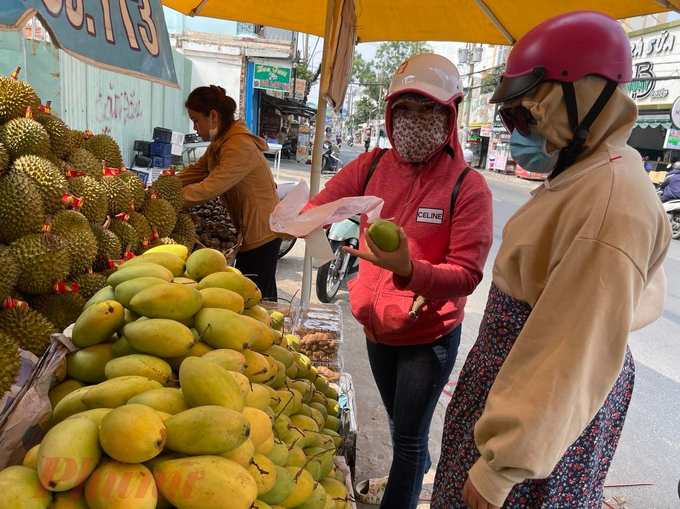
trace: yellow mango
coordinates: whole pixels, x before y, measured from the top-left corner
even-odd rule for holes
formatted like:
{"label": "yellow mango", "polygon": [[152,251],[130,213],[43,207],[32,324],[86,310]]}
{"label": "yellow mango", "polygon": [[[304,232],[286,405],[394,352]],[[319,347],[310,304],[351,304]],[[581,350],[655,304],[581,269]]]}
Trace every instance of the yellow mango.
{"label": "yellow mango", "polygon": [[87,410],[73,415],[67,418],[66,420],[78,418],[85,418],[90,420],[100,427],[104,417],[113,409],[105,408],[97,408],[95,409]]}
{"label": "yellow mango", "polygon": [[214,273],[224,271],[227,267],[227,261],[223,253],[215,249],[205,248],[194,251],[188,258],[186,265],[186,272],[189,277],[197,281],[200,281],[207,276]]}
{"label": "yellow mango", "polygon": [[272,452],[275,444],[275,439],[272,433],[263,443],[256,447],[256,453],[266,456]]}
{"label": "yellow mango", "polygon": [[229,373],[234,379],[238,384],[245,403],[245,399],[252,391],[250,382],[246,376],[238,372],[233,371],[229,371]]}
{"label": "yellow mango", "polygon": [[274,345],[276,333],[272,328],[253,318],[246,316],[243,318],[248,318],[255,321],[251,325],[255,330],[259,329],[259,333],[255,333],[255,338],[250,345],[251,349],[259,351],[265,351]]}
{"label": "yellow mango", "polygon": [[243,415],[247,418],[250,423],[250,438],[256,448],[265,441],[273,434],[271,421],[268,415],[264,412],[255,408],[245,407],[243,410]]}
{"label": "yellow mango", "polygon": [[145,377],[135,376],[124,376],[105,381],[95,386],[89,387],[87,392],[81,398],[82,403],[88,408],[116,408],[125,405],[129,399],[137,395],[150,390],[162,388],[162,385],[156,381]]}
{"label": "yellow mango", "polygon": [[221,454],[229,452],[235,449],[248,439],[250,428],[249,420],[241,413],[221,406],[207,405],[187,410],[168,418],[165,422],[167,429],[167,447],[172,450],[181,453],[190,455]]}
{"label": "yellow mango", "polygon": [[223,288],[205,288],[199,291],[203,297],[202,308],[216,308],[227,309],[239,314],[244,311],[244,299],[240,294]]}
{"label": "yellow mango", "polygon": [[138,264],[146,264],[150,263],[162,266],[169,270],[173,275],[175,277],[181,277],[185,272],[185,260],[171,253],[155,252],[151,253],[147,252],[142,255],[138,256],[126,261],[123,267],[128,268]]}
{"label": "yellow mango", "polygon": [[102,452],[99,440],[99,429],[95,423],[88,419],[68,419],[54,426],[45,436],[38,451],[37,462],[37,470],[43,487],[52,491],[66,491],[83,482],[92,472],[96,467],[101,457]]}
{"label": "yellow mango", "polygon": [[179,373],[180,385],[187,403],[193,407],[208,405],[219,405],[240,412],[244,407],[244,399],[238,384],[227,370],[218,365],[198,357],[188,357],[181,365]]}
{"label": "yellow mango", "polygon": [[289,447],[289,453],[288,458],[284,466],[289,467],[294,467],[303,468],[307,461],[307,457],[302,448],[296,445],[291,446],[293,447]]}
{"label": "yellow mango", "polygon": [[162,417],[153,409],[147,406],[138,404],[127,404],[111,411],[103,418],[100,430],[100,440],[102,448],[111,458],[126,463],[140,463],[151,459],[160,453],[165,445],[167,432]]}
{"label": "yellow mango", "polygon": [[243,374],[253,383],[267,383],[275,378],[275,373],[272,372],[271,367],[266,357],[258,353],[251,350],[245,350],[243,354],[246,360],[246,367]]}
{"label": "yellow mango", "polygon": [[233,450],[219,455],[235,462],[247,469],[255,453],[255,447],[250,439],[246,439],[241,445]]}
{"label": "yellow mango", "polygon": [[294,486],[293,477],[286,468],[277,465],[275,466],[276,472],[276,482],[273,488],[272,488],[267,492],[259,496],[259,499],[266,503],[271,504],[273,508],[275,504],[278,504],[287,498],[292,493]]}
{"label": "yellow mango", "polygon": [[212,274],[208,275],[199,282],[199,290],[206,288],[222,288],[233,291],[243,296],[245,308],[251,308],[259,304],[262,298],[261,293],[254,282],[245,276],[232,272],[217,272]]}
{"label": "yellow mango", "polygon": [[107,283],[114,288],[126,281],[142,277],[156,277],[164,280],[170,283],[174,278],[172,272],[166,268],[157,264],[147,263],[136,263],[128,266],[126,262],[112,274],[107,278]]}
{"label": "yellow mango", "polygon": [[142,464],[127,464],[114,461],[103,461],[87,481],[85,489],[85,495],[89,509],[155,509],[158,497],[158,491],[151,472]]}
{"label": "yellow mango", "polygon": [[316,484],[312,493],[306,501],[298,506],[296,509],[322,509],[325,507],[327,499],[327,495],[324,488],[320,484]]}
{"label": "yellow mango", "polygon": [[179,257],[183,260],[186,261],[189,255],[189,251],[187,247],[181,244],[164,244],[148,249],[145,253],[145,255],[156,253],[169,253]]}
{"label": "yellow mango", "polygon": [[125,327],[124,332],[127,342],[134,348],[141,352],[161,357],[178,357],[187,353],[196,341],[193,334],[189,328],[173,320],[155,318],[132,323]]}
{"label": "yellow mango", "polygon": [[138,404],[145,405],[157,411],[169,414],[174,415],[189,409],[190,407],[185,399],[181,389],[165,387],[160,389],[151,390],[137,395],[128,400],[127,404]]}
{"label": "yellow mango", "polygon": [[80,487],[77,487],[72,490],[64,492],[53,493],[53,500],[50,509],[89,509],[86,500],[85,495]]}
{"label": "yellow mango", "polygon": [[284,365],[286,369],[292,366],[294,361],[292,352],[285,348],[275,345],[273,345],[268,349],[263,353],[265,353],[273,357]]}
{"label": "yellow mango", "polygon": [[311,495],[316,484],[311,474],[305,470],[300,471],[300,469],[295,467],[285,467],[286,469],[294,479],[294,485],[293,490],[289,496],[278,504],[287,509],[292,509],[304,503]]}
{"label": "yellow mango", "polygon": [[257,497],[257,486],[249,473],[237,463],[219,456],[195,456],[190,458],[171,460],[157,463],[154,467],[154,477],[159,488],[164,497],[179,509],[223,509],[227,503],[230,509],[250,509]]}
{"label": "yellow mango", "polygon": [[242,351],[248,348],[253,341],[261,335],[261,331],[259,322],[226,309],[212,308],[203,308],[196,315],[196,328],[200,335],[202,340],[215,348],[226,348]]}
{"label": "yellow mango", "polygon": [[89,409],[82,402],[82,396],[88,392],[92,387],[87,386],[76,390],[70,393],[61,400],[53,409],[52,419],[54,423],[58,423],[71,416],[87,410]]}
{"label": "yellow mango", "polygon": [[133,348],[125,338],[126,337],[122,336],[112,345],[112,351],[114,358],[123,357],[129,355],[138,354],[142,353],[137,350]]}
{"label": "yellow mango", "polygon": [[24,459],[22,463],[24,467],[25,466],[37,471],[37,457],[40,443],[29,450]]}
{"label": "yellow mango", "polygon": [[140,277],[131,279],[117,285],[115,289],[115,299],[126,308],[129,308],[129,305],[132,298],[142,291],[154,286],[170,284],[164,279],[156,277]]}
{"label": "yellow mango", "polygon": [[246,395],[244,403],[248,407],[256,408],[260,410],[265,411],[269,407],[270,401],[270,394],[265,385],[254,383],[251,386],[251,391]]}
{"label": "yellow mango", "polygon": [[67,372],[70,377],[83,382],[92,383],[98,383],[106,380],[105,367],[114,357],[113,352],[113,345],[110,343],[102,343],[79,350],[66,356],[67,368]]}
{"label": "yellow mango", "polygon": [[81,348],[95,345],[109,340],[114,333],[118,331],[124,320],[124,310],[122,305],[113,300],[109,300],[97,303],[84,310],[75,323],[73,330],[71,339],[73,344]]}
{"label": "yellow mango", "polygon": [[141,376],[155,380],[164,386],[168,385],[172,378],[172,370],[168,363],[157,357],[144,354],[135,354],[113,359],[108,362],[105,367],[106,378],[111,379],[123,376]]}
{"label": "yellow mango", "polygon": [[213,351],[212,347],[203,342],[198,339],[198,335],[195,331],[195,329],[191,329],[192,333],[196,342],[191,347],[187,353],[178,357],[166,358],[164,359],[171,367],[175,372],[179,372],[181,364],[187,357],[202,357],[207,353]]}
{"label": "yellow mango", "polygon": [[33,469],[23,466],[12,466],[0,471],[0,506],[3,509],[46,509],[50,507],[53,495],[41,485],[37,472]]}
{"label": "yellow mango", "polygon": [[271,327],[272,323],[271,317],[266,309],[258,305],[252,307],[244,310],[243,314],[259,321],[268,327]]}
{"label": "yellow mango", "polygon": [[275,465],[284,466],[288,460],[289,452],[287,445],[281,440],[275,439],[274,444],[271,451],[267,456]]}
{"label": "yellow mango", "polygon": [[255,481],[259,496],[267,492],[273,488],[276,482],[276,469],[274,463],[265,456],[256,453],[253,458],[248,468],[248,471]]}
{"label": "yellow mango", "polygon": [[241,373],[245,370],[246,364],[246,360],[244,354],[238,351],[230,349],[215,349],[203,355],[202,358],[211,362],[218,364],[229,371],[233,371]]}
{"label": "yellow mango", "polygon": [[153,318],[165,318],[175,320],[184,320],[194,316],[202,306],[202,296],[199,291],[188,286],[174,283],[153,286],[138,293],[131,299],[129,306],[134,312],[142,316]]}
{"label": "yellow mango", "polygon": [[106,286],[94,294],[85,304],[84,309],[86,309],[90,307],[96,303],[105,301],[110,300],[116,300],[115,295],[114,288],[110,286]]}
{"label": "yellow mango", "polygon": [[52,388],[54,389],[49,391],[48,396],[52,409],[54,409],[59,402],[66,396],[72,392],[80,388],[84,387],[84,383],[78,380],[73,379],[69,379]]}
{"label": "yellow mango", "polygon": [[192,279],[187,277],[175,277],[172,282],[178,284],[182,284],[197,289],[198,285],[198,283]]}
{"label": "yellow mango", "polygon": [[325,478],[320,481],[320,483],[328,494],[332,496],[336,503],[336,509],[345,509],[349,506],[348,501],[348,495],[346,487],[341,483],[335,479]]}

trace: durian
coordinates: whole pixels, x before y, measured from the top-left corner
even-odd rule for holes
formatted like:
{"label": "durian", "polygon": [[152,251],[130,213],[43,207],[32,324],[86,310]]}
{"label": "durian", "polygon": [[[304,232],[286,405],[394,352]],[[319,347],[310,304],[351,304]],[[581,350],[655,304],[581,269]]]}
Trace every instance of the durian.
{"label": "durian", "polygon": [[155,180],[153,182],[152,186],[155,193],[162,198],[166,199],[173,207],[177,211],[183,210],[184,202],[184,196],[182,183],[178,177],[167,175],[165,176],[161,175]]}
{"label": "durian", "polygon": [[0,303],[10,296],[13,289],[17,283],[20,275],[20,266],[8,247],[4,246],[0,246]]}
{"label": "durian", "polygon": [[19,307],[14,307],[0,311],[0,332],[3,332],[16,342],[22,350],[27,350],[39,357],[43,355],[50,343],[50,335],[60,332],[47,318],[37,311],[29,308]]}
{"label": "durian", "polygon": [[115,176],[106,176],[101,179],[101,182],[106,192],[108,200],[108,214],[112,216],[122,212],[129,212],[133,200],[132,193],[123,180]]}
{"label": "durian", "polygon": [[91,267],[94,262],[98,252],[98,248],[96,239],[84,215],[73,210],[63,210],[52,218],[52,233],[64,239],[67,244],[70,256],[70,274],[76,276],[85,272]]}
{"label": "durian", "polygon": [[48,159],[33,155],[26,155],[15,160],[13,166],[13,171],[29,177],[40,193],[42,197],[45,214],[52,214],[64,208],[66,204],[61,200],[68,191],[68,186],[67,181],[63,173],[53,164]]}
{"label": "durian", "polygon": [[23,175],[13,173],[0,177],[0,242],[8,244],[27,234],[40,232],[43,224],[45,215],[42,197],[38,190],[29,178]]}
{"label": "durian", "polygon": [[170,237],[175,240],[179,244],[183,244],[191,251],[195,245],[196,230],[195,225],[189,214],[177,214],[177,221],[174,229]]}
{"label": "durian", "polygon": [[159,237],[169,237],[174,229],[177,221],[177,215],[174,208],[167,200],[160,198],[151,198],[146,200],[144,207],[144,215],[149,221],[157,229]]}
{"label": "durian", "polygon": [[83,199],[83,204],[80,212],[86,217],[88,221],[103,224],[106,218],[108,210],[108,199],[106,191],[99,181],[91,177],[77,177],[68,179],[68,187],[71,194]]}
{"label": "durian", "polygon": [[137,246],[139,246],[140,240],[134,228],[130,224],[115,218],[110,221],[109,230],[114,233],[119,240],[123,251],[125,251],[129,245],[134,253],[137,249]]}
{"label": "durian", "polygon": [[150,247],[154,247],[162,245],[169,245],[178,244],[173,238],[167,237],[162,237],[164,238],[159,238],[153,241],[152,246]]}
{"label": "durian", "polygon": [[68,126],[59,118],[53,115],[38,114],[35,119],[45,128],[50,140],[52,153],[59,159],[66,159],[73,150],[73,147]]}
{"label": "durian", "polygon": [[16,286],[18,290],[31,294],[47,293],[52,291],[54,282],[63,281],[69,273],[71,263],[68,248],[66,242],[54,234],[40,233],[27,235],[11,244],[10,249],[20,267],[21,273]]}
{"label": "durian", "polygon": [[24,116],[28,106],[34,112],[38,112],[40,107],[40,101],[34,89],[27,83],[23,81],[19,81],[9,77],[0,77],[0,123],[4,123],[10,120]]}
{"label": "durian", "polygon": [[82,147],[85,141],[85,137],[86,135],[84,131],[76,130],[71,130],[69,133],[70,142],[72,147],[72,152]]}
{"label": "durian", "polygon": [[[100,272],[109,269],[108,260],[119,260],[122,254],[122,249],[121,242],[116,234],[100,225],[95,223],[90,223],[90,227],[97,241],[98,247],[97,255],[93,264],[93,270]],[[112,218],[112,222],[119,221]]]}
{"label": "durian", "polygon": [[100,180],[103,176],[102,165],[100,160],[83,148],[77,148],[72,152],[67,161],[69,169],[83,172],[85,176],[88,176]]}
{"label": "durian", "polygon": [[15,159],[24,155],[31,155],[45,156],[50,150],[50,142],[48,134],[42,125],[34,119],[22,117],[11,120],[5,124],[0,129],[0,140],[4,145],[11,159]]}
{"label": "durian", "polygon": [[2,143],[0,143],[0,175],[4,175],[9,168],[10,164],[10,160],[9,155],[7,151]]}
{"label": "durian", "polygon": [[50,294],[46,293],[37,297],[31,301],[31,307],[45,316],[59,331],[63,331],[71,324],[75,322],[81,313],[85,304],[83,297],[77,293]]}
{"label": "durian", "polygon": [[104,275],[97,273],[91,273],[88,272],[76,277],[75,281],[79,286],[78,294],[87,302],[92,296],[107,285],[107,279]]}
{"label": "durian", "polygon": [[21,369],[21,355],[18,348],[18,344],[8,335],[0,332],[0,399],[14,384],[18,379]]}
{"label": "durian", "polygon": [[140,211],[144,203],[146,193],[142,182],[138,175],[130,171],[127,171],[120,173],[119,178],[124,181],[128,188],[130,189],[135,206],[135,210]]}
{"label": "durian", "polygon": [[141,214],[137,212],[131,212],[129,217],[128,224],[133,227],[139,240],[138,245],[132,247],[134,252],[137,252],[142,246],[144,239],[150,242],[152,231],[148,220]]}
{"label": "durian", "polygon": [[111,136],[104,134],[98,134],[87,140],[85,142],[83,146],[100,160],[105,160],[107,167],[118,168],[122,167],[122,158],[120,149],[118,145]]}

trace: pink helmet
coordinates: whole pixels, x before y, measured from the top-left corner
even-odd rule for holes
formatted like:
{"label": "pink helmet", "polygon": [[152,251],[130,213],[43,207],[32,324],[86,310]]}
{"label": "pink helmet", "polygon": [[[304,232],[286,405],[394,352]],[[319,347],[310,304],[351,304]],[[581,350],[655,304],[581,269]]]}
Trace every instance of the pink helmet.
{"label": "pink helmet", "polygon": [[424,95],[442,104],[450,105],[463,99],[463,93],[459,71],[453,63],[443,56],[427,53],[414,55],[402,63],[392,78],[390,89],[386,99],[388,101],[404,93],[413,92]]}
{"label": "pink helmet", "polygon": [[501,80],[490,101],[494,103],[504,102],[524,94],[542,82],[551,80],[570,84],[588,75],[598,75],[616,83],[630,82],[632,78],[632,59],[629,40],[624,30],[615,19],[601,12],[584,10],[570,12],[550,18],[527,32],[512,48]]}

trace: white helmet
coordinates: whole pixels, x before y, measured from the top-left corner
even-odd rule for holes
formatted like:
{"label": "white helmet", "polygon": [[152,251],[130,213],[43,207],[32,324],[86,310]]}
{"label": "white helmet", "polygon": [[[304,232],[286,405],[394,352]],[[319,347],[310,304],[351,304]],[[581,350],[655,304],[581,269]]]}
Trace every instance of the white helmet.
{"label": "white helmet", "polygon": [[403,93],[412,92],[423,94],[440,103],[449,105],[462,101],[463,93],[459,71],[453,63],[443,56],[427,53],[412,56],[400,65],[392,78],[390,89],[386,99],[388,101]]}

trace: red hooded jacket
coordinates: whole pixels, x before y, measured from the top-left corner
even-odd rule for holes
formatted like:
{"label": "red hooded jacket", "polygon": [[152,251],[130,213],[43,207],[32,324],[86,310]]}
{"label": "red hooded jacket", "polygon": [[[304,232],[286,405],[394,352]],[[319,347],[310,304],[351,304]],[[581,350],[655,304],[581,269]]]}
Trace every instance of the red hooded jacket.
{"label": "red hooded jacket", "polygon": [[[364,194],[381,197],[385,202],[382,214],[403,228],[408,239],[413,266],[412,278],[407,280],[361,259],[358,277],[349,283],[351,310],[356,319],[361,323],[368,338],[375,342],[398,346],[425,344],[432,342],[456,328],[463,320],[466,297],[473,292],[482,279],[484,266],[492,243],[493,230],[491,193],[483,177],[474,171],[467,175],[459,191],[452,220],[450,220],[450,202],[455,183],[466,166],[456,132],[456,114],[451,114],[452,122],[448,144],[453,150],[453,157],[445,150],[441,150],[425,164],[415,165],[404,161],[393,148],[388,150],[379,162]],[[345,197],[361,195],[366,177],[378,148],[369,153],[361,155],[345,167],[326,184],[325,188],[305,206],[305,210]],[[408,314],[416,294],[426,297],[428,301],[417,318],[411,318]],[[361,232],[368,226],[365,215],[361,216]],[[367,249],[362,234],[359,248]],[[390,133],[390,117],[388,113],[387,128]]]}

